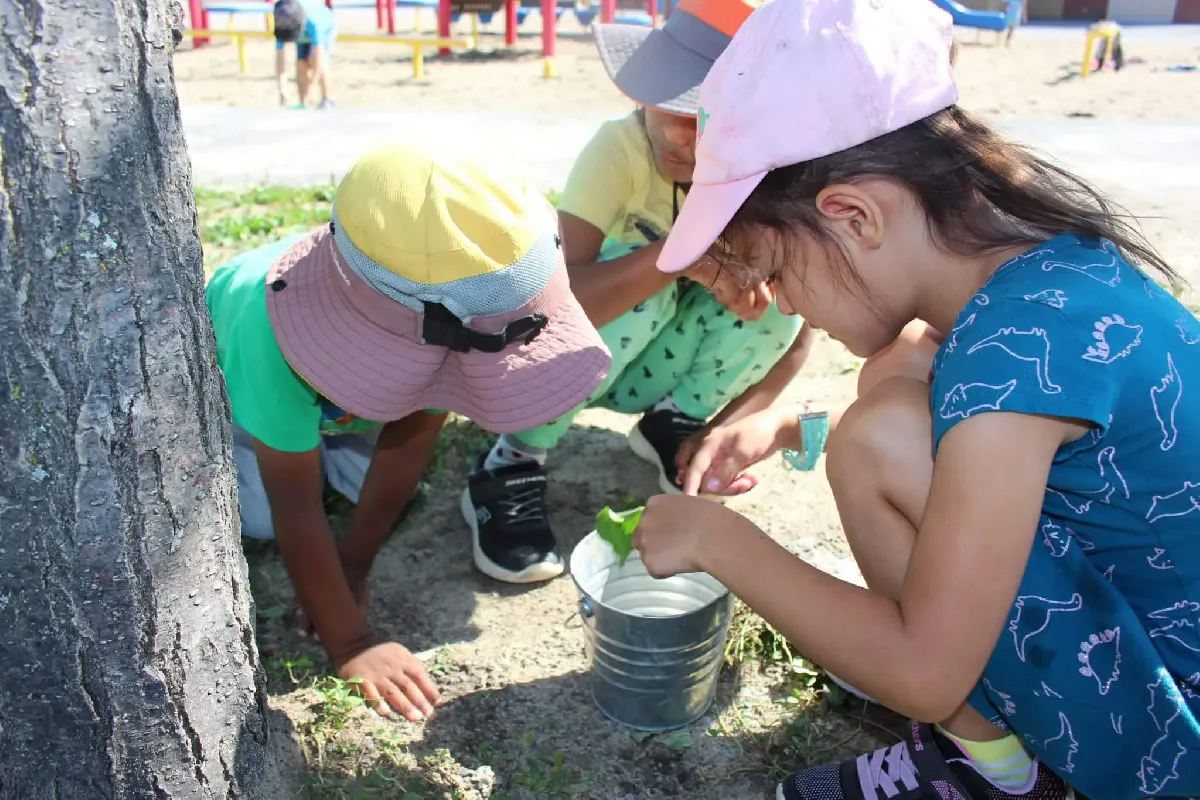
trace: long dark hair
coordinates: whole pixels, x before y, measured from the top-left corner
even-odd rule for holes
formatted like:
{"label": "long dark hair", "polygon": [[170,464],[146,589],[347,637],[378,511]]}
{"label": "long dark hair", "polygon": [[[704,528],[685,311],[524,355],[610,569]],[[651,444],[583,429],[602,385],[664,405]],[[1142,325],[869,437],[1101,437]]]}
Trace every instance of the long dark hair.
{"label": "long dark hair", "polygon": [[956,105],[866,143],[832,155],[770,171],[732,219],[711,254],[720,261],[734,255],[730,244],[763,227],[780,232],[785,248],[791,233],[810,235],[828,248],[835,243],[814,200],[825,187],[871,176],[894,180],[912,191],[928,217],[931,234],[939,246],[956,255],[970,256],[1024,244],[1033,245],[1064,233],[1111,241],[1130,262],[1159,271],[1176,289],[1184,282],[1145,239],[1130,214],[1117,207],[1087,182],[1000,135]]}

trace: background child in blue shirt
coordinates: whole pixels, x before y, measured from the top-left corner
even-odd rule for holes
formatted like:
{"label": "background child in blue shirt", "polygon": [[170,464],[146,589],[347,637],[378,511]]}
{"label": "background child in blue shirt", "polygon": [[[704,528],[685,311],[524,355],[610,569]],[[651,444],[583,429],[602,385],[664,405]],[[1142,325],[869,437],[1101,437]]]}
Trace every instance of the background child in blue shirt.
{"label": "background child in blue shirt", "polygon": [[320,108],[327,108],[333,105],[329,87],[331,58],[337,31],[334,12],[319,0],[279,0],[274,6],[274,30],[276,41],[276,77],[280,105],[287,105],[284,87],[285,57],[285,44],[296,43],[296,77],[300,106],[306,106],[313,84],[319,85],[321,92]]}
{"label": "background child in blue shirt", "polygon": [[1027,11],[1026,0],[1006,0],[1005,18],[1006,34],[1005,43],[1006,47],[1011,45],[1013,35],[1016,29],[1027,21]]}

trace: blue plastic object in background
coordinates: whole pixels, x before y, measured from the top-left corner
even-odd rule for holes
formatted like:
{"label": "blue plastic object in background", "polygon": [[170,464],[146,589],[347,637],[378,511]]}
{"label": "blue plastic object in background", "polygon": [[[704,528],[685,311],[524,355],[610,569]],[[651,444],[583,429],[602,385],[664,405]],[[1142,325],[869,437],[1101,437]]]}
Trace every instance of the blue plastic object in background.
{"label": "blue plastic object in background", "polygon": [[653,27],[653,21],[647,12],[634,10],[618,10],[614,17],[615,24],[638,25],[648,27]]}
{"label": "blue plastic object in background", "polygon": [[954,25],[992,31],[1002,31],[1006,29],[1005,17],[1003,13],[977,11],[967,8],[954,0],[930,0],[936,5],[950,14]]}

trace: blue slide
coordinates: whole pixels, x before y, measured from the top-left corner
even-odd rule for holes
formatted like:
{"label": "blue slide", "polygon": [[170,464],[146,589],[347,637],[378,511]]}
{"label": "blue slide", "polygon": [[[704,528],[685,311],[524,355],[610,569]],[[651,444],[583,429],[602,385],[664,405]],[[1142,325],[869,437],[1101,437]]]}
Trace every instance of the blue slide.
{"label": "blue slide", "polygon": [[1001,31],[1006,30],[1005,17],[1003,13],[976,11],[965,7],[954,0],[931,0],[936,5],[950,14],[954,25],[985,30]]}

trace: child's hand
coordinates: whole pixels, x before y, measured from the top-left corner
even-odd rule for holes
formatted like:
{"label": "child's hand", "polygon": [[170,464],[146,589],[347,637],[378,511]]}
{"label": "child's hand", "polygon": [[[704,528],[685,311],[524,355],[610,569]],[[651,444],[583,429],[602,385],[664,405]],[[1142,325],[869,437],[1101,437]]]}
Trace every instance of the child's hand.
{"label": "child's hand", "polygon": [[716,300],[741,319],[751,321],[759,319],[775,299],[773,288],[760,276],[735,266],[723,267],[710,256],[704,255],[682,274],[691,280],[704,286],[712,292]]}
{"label": "child's hand", "polygon": [[[722,437],[729,426],[718,425],[714,427],[707,427],[685,439],[676,454],[677,483],[682,487],[687,485],[689,474],[696,455],[712,437]],[[715,488],[710,489],[702,474],[697,473],[698,482],[694,496],[702,496],[706,494],[728,496],[743,494],[758,485],[757,477],[748,473],[742,473],[722,488],[717,481],[710,484]]]}
{"label": "child's hand", "polygon": [[705,539],[715,533],[729,528],[731,517],[741,519],[739,515],[711,501],[684,495],[657,495],[649,498],[633,536],[633,545],[639,552],[648,573],[655,578],[664,578],[683,573],[703,571],[701,564],[701,549]]}
{"label": "child's hand", "polygon": [[339,677],[348,680],[355,678],[360,679],[359,689],[370,706],[382,715],[388,715],[393,711],[414,722],[431,719],[434,714],[434,707],[441,703],[440,695],[421,662],[408,650],[393,641],[372,646],[346,661],[338,670]]}
{"label": "child's hand", "polygon": [[679,450],[676,463],[684,493],[693,496],[703,493],[726,495],[738,495],[757,486],[757,478],[744,472],[747,468],[761,461],[779,449],[780,433],[785,421],[779,410],[767,409],[730,424],[703,431],[699,440],[689,439]]}

